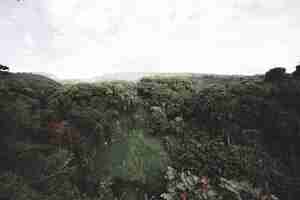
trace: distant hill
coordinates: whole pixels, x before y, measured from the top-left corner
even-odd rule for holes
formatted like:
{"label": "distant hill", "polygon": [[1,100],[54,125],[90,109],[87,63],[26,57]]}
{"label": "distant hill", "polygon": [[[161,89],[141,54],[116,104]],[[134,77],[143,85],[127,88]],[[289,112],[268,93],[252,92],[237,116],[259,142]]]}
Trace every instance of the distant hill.
{"label": "distant hill", "polygon": [[61,80],[55,75],[50,73],[40,72],[35,72],[35,74],[47,77],[56,81],[57,81]]}
{"label": "distant hill", "polygon": [[65,79],[61,80],[57,79],[58,81],[71,84],[83,82],[90,83],[100,82],[107,81],[121,81],[119,80],[126,81],[131,81],[135,82],[140,80],[141,78],[149,76],[167,76],[184,75],[184,74],[164,73],[154,73],[134,72],[119,72],[117,73],[108,73],[100,76],[96,76],[88,79],[79,79],[81,78],[75,79]]}
{"label": "distant hill", "polygon": [[100,82],[107,81],[121,81],[119,80],[136,82],[138,81],[144,77],[175,77],[180,76],[189,77],[193,79],[194,80],[204,79],[208,79],[213,80],[211,79],[226,80],[239,79],[237,78],[246,77],[242,75],[220,75],[213,74],[191,73],[157,73],[153,72],[149,73],[145,72],[119,72],[115,73],[108,73],[100,76],[96,76],[88,79],[79,79],[81,78],[73,79],[59,79],[52,75],[43,74],[57,81],[64,83],[71,84],[83,82],[90,83]]}

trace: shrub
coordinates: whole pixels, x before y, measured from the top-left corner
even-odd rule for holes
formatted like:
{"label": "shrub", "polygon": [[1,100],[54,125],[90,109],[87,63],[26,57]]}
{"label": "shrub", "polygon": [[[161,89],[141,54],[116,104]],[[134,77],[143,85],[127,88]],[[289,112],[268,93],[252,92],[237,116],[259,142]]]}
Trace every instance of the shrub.
{"label": "shrub", "polygon": [[297,64],[296,69],[292,74],[293,77],[297,79],[300,79],[300,65],[298,65]]}
{"label": "shrub", "polygon": [[265,81],[266,81],[270,82],[283,80],[286,76],[286,70],[285,68],[277,67],[275,68],[274,68],[268,71],[265,75]]}

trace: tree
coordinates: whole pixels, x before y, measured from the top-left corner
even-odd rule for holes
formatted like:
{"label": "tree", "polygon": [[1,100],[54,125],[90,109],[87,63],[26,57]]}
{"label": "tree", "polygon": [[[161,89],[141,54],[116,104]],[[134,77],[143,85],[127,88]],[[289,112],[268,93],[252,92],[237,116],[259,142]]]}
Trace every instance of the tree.
{"label": "tree", "polygon": [[5,66],[0,64],[0,71],[9,71],[9,67]]}
{"label": "tree", "polygon": [[297,64],[296,69],[292,74],[294,78],[299,79],[300,79],[300,65],[298,65]]}
{"label": "tree", "polygon": [[283,80],[286,76],[286,70],[285,68],[277,67],[272,69],[267,72],[266,71],[265,77],[265,81],[266,81],[270,82]]}

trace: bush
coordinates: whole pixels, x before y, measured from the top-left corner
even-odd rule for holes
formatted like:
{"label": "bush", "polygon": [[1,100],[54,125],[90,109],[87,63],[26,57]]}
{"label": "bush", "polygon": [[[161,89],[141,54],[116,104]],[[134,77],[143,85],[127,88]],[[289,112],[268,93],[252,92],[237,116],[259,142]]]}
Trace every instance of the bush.
{"label": "bush", "polygon": [[293,77],[297,79],[300,79],[300,65],[298,65],[297,64],[296,69],[292,74]]}
{"label": "bush", "polygon": [[277,67],[278,68],[274,68],[268,71],[265,75],[265,81],[271,82],[283,80],[286,76],[286,70],[285,68]]}

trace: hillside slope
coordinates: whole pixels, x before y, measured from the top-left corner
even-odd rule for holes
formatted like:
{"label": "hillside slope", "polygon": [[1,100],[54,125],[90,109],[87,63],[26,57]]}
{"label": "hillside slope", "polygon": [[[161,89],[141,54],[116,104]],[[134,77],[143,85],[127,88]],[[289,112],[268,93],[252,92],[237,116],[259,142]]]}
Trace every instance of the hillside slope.
{"label": "hillside slope", "polygon": [[146,77],[137,82],[115,81],[90,84],[84,83],[63,85],[43,76],[31,74],[0,74],[0,151],[0,199],[62,199],[66,200],[137,199],[166,199],[183,200],[187,198],[196,200],[209,199],[261,199],[266,197],[293,200],[299,196],[300,174],[297,170],[300,166],[300,148],[298,144],[300,125],[300,82],[297,73],[286,74],[284,70],[278,68],[270,70],[265,76],[190,76]]}

